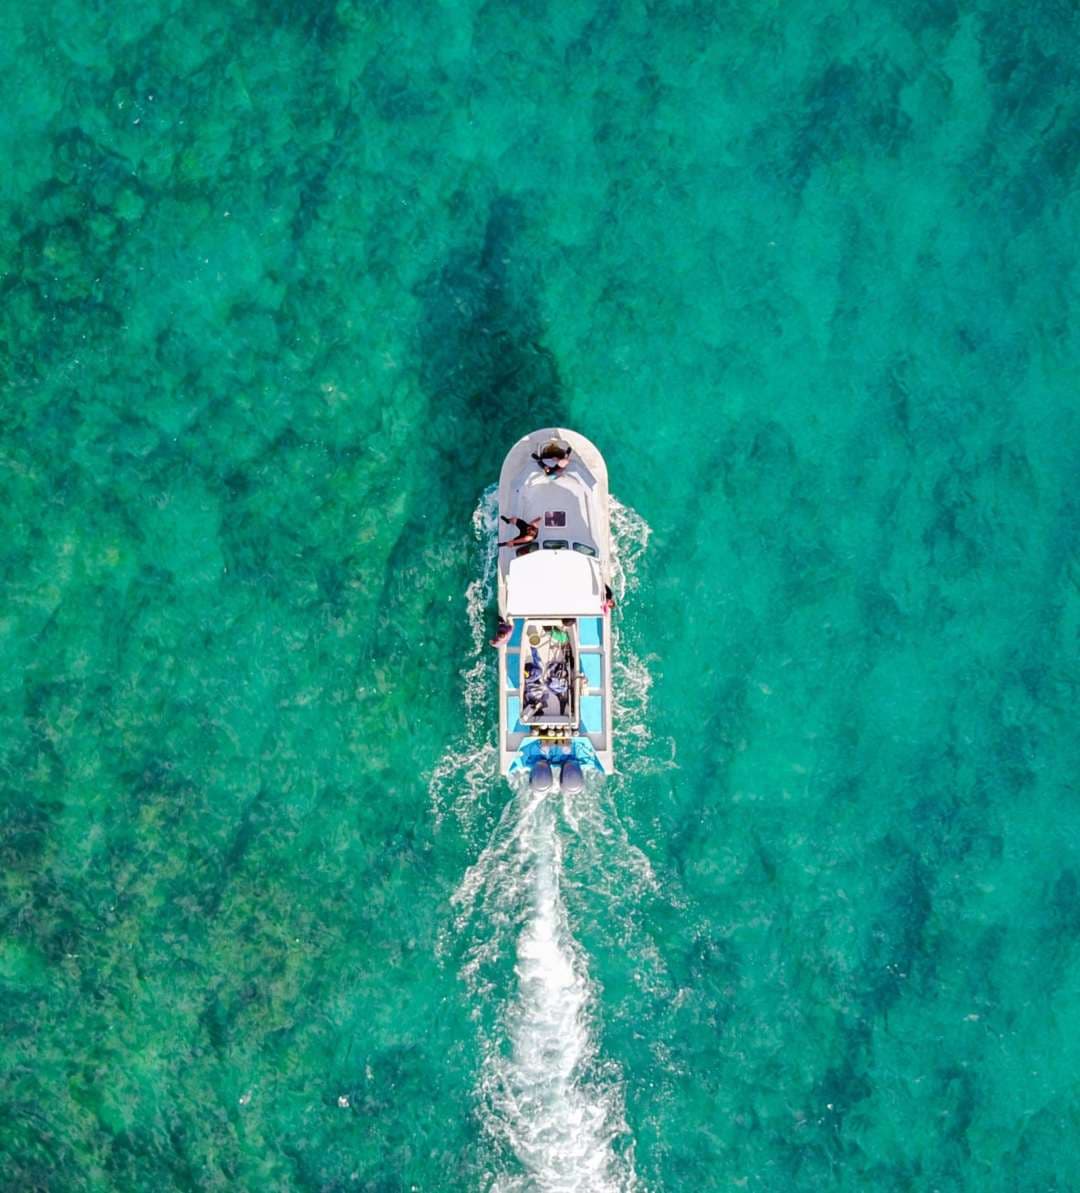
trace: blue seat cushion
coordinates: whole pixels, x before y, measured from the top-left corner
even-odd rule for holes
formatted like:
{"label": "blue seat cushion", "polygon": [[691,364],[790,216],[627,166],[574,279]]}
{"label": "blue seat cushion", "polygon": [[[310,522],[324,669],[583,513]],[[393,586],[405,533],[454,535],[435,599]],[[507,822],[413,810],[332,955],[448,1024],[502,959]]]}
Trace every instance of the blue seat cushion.
{"label": "blue seat cushion", "polygon": [[598,646],[603,644],[603,619],[598,617],[579,618],[578,628],[579,632],[579,641],[582,646]]}
{"label": "blue seat cushion", "polygon": [[581,729],[586,732],[600,732],[604,729],[603,718],[603,699],[599,696],[586,696],[581,701],[580,711]]}
{"label": "blue seat cushion", "polygon": [[579,656],[581,671],[586,675],[589,687],[596,688],[600,687],[602,683],[602,663],[601,656],[597,654],[584,653]]}

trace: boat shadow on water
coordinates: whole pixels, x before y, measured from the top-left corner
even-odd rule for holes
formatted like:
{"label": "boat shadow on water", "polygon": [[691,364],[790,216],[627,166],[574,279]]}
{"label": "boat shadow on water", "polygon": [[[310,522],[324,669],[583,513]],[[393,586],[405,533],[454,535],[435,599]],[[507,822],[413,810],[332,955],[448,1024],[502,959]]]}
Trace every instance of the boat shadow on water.
{"label": "boat shadow on water", "polygon": [[482,243],[457,247],[417,290],[421,311],[418,333],[421,384],[427,397],[428,441],[435,449],[432,480],[443,496],[443,505],[452,510],[463,508],[474,500],[477,475],[496,475],[505,444],[517,440],[524,426],[565,422],[562,384],[553,354],[544,346],[531,264],[520,248],[527,216],[519,201],[497,195],[490,204]]}

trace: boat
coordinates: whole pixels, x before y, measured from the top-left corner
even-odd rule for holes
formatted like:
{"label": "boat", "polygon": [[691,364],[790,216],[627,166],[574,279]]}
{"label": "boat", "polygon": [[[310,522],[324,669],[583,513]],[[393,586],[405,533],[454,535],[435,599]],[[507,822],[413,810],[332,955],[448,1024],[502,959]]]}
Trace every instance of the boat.
{"label": "boat", "polygon": [[613,771],[610,609],[613,605],[609,495],[606,463],[597,448],[584,436],[564,428],[543,428],[522,437],[507,453],[500,472],[498,502],[500,539],[511,544],[499,547],[497,582],[500,633],[497,637],[499,688],[499,757],[501,774],[527,769],[533,789],[544,790],[558,783],[565,792],[580,791],[586,771]]}

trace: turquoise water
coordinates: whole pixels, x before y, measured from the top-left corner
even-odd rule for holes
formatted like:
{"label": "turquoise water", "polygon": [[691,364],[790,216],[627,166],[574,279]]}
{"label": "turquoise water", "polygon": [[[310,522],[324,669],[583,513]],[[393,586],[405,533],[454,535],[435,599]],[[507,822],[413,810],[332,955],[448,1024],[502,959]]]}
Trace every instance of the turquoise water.
{"label": "turquoise water", "polygon": [[[1080,1169],[1080,815],[1076,801],[1080,522],[1076,241],[1080,27],[1072,4],[606,3],[148,3],[118,12],[89,0],[15,1],[0,12],[0,342],[3,589],[0,754],[0,1140],[5,1186],[17,1190],[237,1189],[1066,1190]],[[579,429],[603,450],[622,509],[618,774],[574,803],[531,803],[491,774],[489,490],[507,446],[534,426]]]}

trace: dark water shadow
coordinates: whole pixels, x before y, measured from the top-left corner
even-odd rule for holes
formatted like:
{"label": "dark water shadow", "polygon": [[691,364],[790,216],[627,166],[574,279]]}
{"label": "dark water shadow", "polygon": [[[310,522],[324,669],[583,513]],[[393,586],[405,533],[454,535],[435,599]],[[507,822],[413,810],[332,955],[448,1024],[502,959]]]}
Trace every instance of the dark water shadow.
{"label": "dark water shadow", "polygon": [[490,204],[482,244],[454,250],[418,288],[423,312],[418,332],[422,385],[428,397],[429,442],[436,447],[433,487],[450,504],[471,503],[476,492],[496,480],[505,450],[520,436],[540,425],[561,423],[565,419],[561,383],[553,356],[544,346],[536,301],[538,282],[518,247],[526,218],[519,202],[500,196]]}
{"label": "dark water shadow", "polygon": [[[554,358],[541,341],[541,325],[535,298],[539,284],[520,245],[525,217],[519,202],[498,196],[490,204],[481,242],[454,247],[418,288],[421,310],[416,336],[420,380],[426,399],[426,418],[414,451],[421,474],[413,493],[412,508],[392,553],[382,596],[383,615],[391,619],[402,598],[401,584],[413,582],[412,570],[419,554],[445,536],[459,542],[481,492],[497,480],[504,453],[521,435],[541,426],[565,422],[561,383]],[[464,589],[468,561],[464,553],[459,565],[444,579],[455,593]]]}

